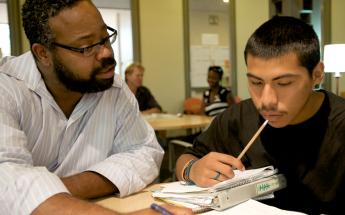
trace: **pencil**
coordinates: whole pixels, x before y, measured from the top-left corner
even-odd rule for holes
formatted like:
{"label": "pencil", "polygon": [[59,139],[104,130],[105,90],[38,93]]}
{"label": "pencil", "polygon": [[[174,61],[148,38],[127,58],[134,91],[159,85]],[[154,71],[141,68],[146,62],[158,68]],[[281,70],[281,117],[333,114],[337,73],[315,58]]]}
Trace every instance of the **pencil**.
{"label": "pencil", "polygon": [[166,209],[157,204],[153,203],[152,203],[150,207],[158,212],[163,215],[174,215]]}
{"label": "pencil", "polygon": [[268,122],[268,120],[266,120],[260,127],[251,139],[246,146],[242,151],[238,157],[236,158],[240,160],[241,160],[241,159],[245,153],[246,153],[249,148],[254,142],[256,139],[260,134]]}

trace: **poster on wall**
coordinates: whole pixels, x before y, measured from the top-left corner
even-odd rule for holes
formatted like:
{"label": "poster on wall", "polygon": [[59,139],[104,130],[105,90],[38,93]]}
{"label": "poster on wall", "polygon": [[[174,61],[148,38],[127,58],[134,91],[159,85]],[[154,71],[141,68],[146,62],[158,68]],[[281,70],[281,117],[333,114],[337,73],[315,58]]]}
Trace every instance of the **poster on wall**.
{"label": "poster on wall", "polygon": [[191,84],[191,88],[207,88],[208,86],[207,79],[207,75],[209,66],[217,65],[222,67],[224,71],[223,79],[227,82],[231,83],[230,77],[229,64],[229,47],[220,46],[204,45],[200,45],[198,46],[191,46],[190,51],[191,58],[190,59],[191,67],[190,76]]}

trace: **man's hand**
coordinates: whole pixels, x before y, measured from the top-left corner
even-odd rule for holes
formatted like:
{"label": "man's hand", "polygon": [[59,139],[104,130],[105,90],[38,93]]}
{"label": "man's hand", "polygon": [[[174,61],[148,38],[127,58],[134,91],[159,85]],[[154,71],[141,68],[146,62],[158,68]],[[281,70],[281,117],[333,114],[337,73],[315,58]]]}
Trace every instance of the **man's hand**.
{"label": "man's hand", "polygon": [[[36,208],[32,213],[32,215],[43,215],[47,214],[54,215],[83,215],[87,214],[90,215],[94,214],[101,215],[118,215],[119,213],[103,207],[93,203],[78,199],[69,195],[65,193],[61,193],[53,196],[49,198]],[[165,208],[170,212],[175,215],[189,215],[193,214],[191,209],[187,208],[178,207],[166,204],[161,206]],[[128,214],[135,215],[158,215],[159,213],[152,209],[147,208],[142,210],[136,211]]]}
{"label": "man's hand", "polygon": [[241,161],[232,156],[225,154],[215,152],[211,152],[202,158],[196,161],[191,168],[190,172],[189,177],[195,184],[201,187],[209,187],[214,185],[218,183],[229,179],[235,176],[233,170],[234,169],[244,170],[244,166]]}

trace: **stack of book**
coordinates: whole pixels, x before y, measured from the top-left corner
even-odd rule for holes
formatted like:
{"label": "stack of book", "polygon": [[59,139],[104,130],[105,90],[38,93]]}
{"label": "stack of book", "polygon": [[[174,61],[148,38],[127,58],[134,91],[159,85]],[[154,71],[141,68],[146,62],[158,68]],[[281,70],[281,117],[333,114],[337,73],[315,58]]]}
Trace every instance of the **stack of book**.
{"label": "stack of book", "polygon": [[286,187],[286,182],[285,177],[281,174],[277,174],[277,170],[272,166],[268,166],[266,167],[242,171],[234,170],[235,176],[228,180],[219,183],[211,187],[205,188],[199,187],[195,185],[189,185],[183,182],[178,181],[165,184],[162,185],[161,189],[152,191],[152,196],[172,204],[185,206],[193,209],[194,212],[201,212],[214,209],[217,210],[223,210],[251,199],[257,199],[271,197],[273,196],[273,192]]}

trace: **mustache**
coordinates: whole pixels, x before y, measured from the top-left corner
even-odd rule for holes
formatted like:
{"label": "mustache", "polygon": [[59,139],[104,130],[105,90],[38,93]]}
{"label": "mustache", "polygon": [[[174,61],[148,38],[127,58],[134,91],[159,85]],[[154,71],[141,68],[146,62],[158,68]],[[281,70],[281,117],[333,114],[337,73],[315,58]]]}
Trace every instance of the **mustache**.
{"label": "mustache", "polygon": [[112,65],[116,66],[117,64],[116,60],[113,58],[106,58],[101,61],[102,67],[112,66]]}
{"label": "mustache", "polygon": [[266,106],[264,105],[258,108],[259,113],[260,112],[266,112],[277,111],[277,108],[272,106]]}
{"label": "mustache", "polygon": [[102,69],[106,68],[110,66],[112,66],[116,67],[117,63],[115,59],[113,58],[104,58],[106,59],[102,59],[101,62],[101,67],[96,68],[93,73],[95,75],[101,72],[102,70]]}

